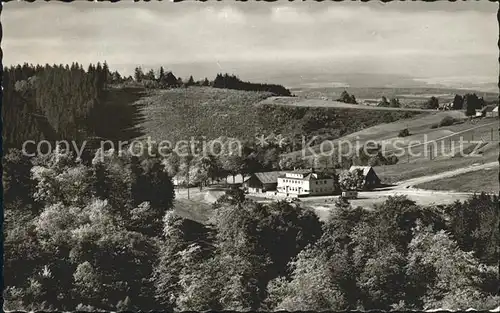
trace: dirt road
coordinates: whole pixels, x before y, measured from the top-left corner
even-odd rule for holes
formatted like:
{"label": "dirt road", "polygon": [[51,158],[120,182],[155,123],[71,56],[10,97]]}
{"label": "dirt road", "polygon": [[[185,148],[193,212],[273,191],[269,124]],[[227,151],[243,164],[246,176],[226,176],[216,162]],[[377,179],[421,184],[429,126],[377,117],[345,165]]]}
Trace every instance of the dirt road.
{"label": "dirt road", "polygon": [[474,165],[467,167],[444,172],[433,175],[424,176],[402,181],[396,183],[394,189],[401,189],[410,188],[413,186],[432,181],[451,177],[470,172],[475,171],[482,170],[493,169],[499,166],[499,161],[489,162],[489,163]]}

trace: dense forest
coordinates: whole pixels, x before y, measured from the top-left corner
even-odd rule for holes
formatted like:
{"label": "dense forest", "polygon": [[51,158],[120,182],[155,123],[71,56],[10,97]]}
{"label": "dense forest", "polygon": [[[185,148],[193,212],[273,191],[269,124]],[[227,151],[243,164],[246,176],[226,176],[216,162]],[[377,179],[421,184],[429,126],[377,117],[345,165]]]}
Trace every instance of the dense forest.
{"label": "dense forest", "polygon": [[65,139],[78,141],[95,135],[95,125],[104,122],[99,120],[100,116],[95,113],[102,104],[104,99],[104,92],[108,79],[109,70],[106,64],[91,65],[85,71],[80,64],[75,63],[70,66],[56,65],[34,66],[26,64],[4,69],[3,84],[3,100],[2,113],[4,121],[3,138],[4,147],[20,147],[25,140],[36,140],[43,139],[51,141]]}
{"label": "dense forest", "polygon": [[157,74],[152,70],[144,74],[140,67],[136,68],[134,76],[125,77],[116,71],[111,71],[105,61],[104,63],[90,64],[86,70],[81,64],[75,63],[68,65],[33,65],[27,64],[3,68],[3,100],[2,112],[4,120],[3,138],[4,148],[19,147],[27,140],[38,141],[42,139],[53,141],[61,139],[80,141],[93,137],[98,137],[113,140],[129,140],[140,133],[119,134],[134,127],[138,117],[137,108],[130,107],[141,95],[141,90],[155,88],[175,88],[195,86],[211,86],[219,88],[259,91],[267,90],[272,95],[291,95],[288,90],[278,85],[256,84],[241,81],[234,76],[218,74],[214,81],[202,80],[195,82],[192,76],[184,82],[169,71],[165,71],[162,66]]}
{"label": "dense forest", "polygon": [[230,191],[213,205],[210,219],[204,224],[181,218],[176,213],[173,187],[166,163],[159,157],[109,154],[86,165],[61,149],[48,156],[31,159],[12,149],[4,159],[5,255],[5,310],[246,310],[273,310],[438,309],[491,309],[498,306],[498,196],[474,195],[470,200],[443,206],[420,206],[405,197],[394,197],[370,211],[351,207],[348,202],[339,201],[327,221],[320,221],[314,212],[297,204],[282,202],[259,204],[249,200],[239,191]]}
{"label": "dense forest", "polygon": [[280,85],[272,84],[259,84],[241,81],[239,78],[234,75],[222,74],[219,73],[214,80],[212,86],[216,88],[234,89],[238,90],[255,91],[259,91],[270,92],[275,95],[282,96],[291,96],[291,92],[287,89]]}

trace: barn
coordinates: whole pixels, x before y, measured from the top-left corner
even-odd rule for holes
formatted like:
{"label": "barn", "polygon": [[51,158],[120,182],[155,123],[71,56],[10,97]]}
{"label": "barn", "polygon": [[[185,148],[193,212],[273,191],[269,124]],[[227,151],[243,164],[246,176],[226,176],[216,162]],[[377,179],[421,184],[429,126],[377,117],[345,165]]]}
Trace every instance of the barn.
{"label": "barn", "polygon": [[381,181],[375,172],[372,166],[351,166],[349,170],[351,172],[355,170],[361,170],[365,179],[364,180],[364,189],[372,189],[377,187],[380,186]]}
{"label": "barn", "polygon": [[278,171],[274,171],[270,172],[261,172],[252,174],[243,184],[243,185],[249,192],[254,193],[262,193],[268,191],[275,191],[277,188],[278,177],[284,172]]}

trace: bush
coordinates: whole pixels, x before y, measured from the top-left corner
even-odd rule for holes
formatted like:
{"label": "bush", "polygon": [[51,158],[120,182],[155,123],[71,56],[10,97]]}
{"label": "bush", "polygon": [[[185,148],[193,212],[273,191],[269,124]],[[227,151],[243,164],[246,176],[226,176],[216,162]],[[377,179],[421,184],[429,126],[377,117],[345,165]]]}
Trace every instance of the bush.
{"label": "bush", "polygon": [[435,129],[439,127],[439,125],[437,124],[432,124],[431,127],[431,129]]}
{"label": "bush", "polygon": [[455,120],[450,116],[445,116],[440,122],[438,127],[450,126],[454,124]]}
{"label": "bush", "polygon": [[397,164],[399,160],[397,156],[396,155],[392,155],[386,158],[386,165],[392,165]]}
{"label": "bush", "polygon": [[398,137],[406,137],[410,135],[410,133],[408,129],[406,128],[402,130],[401,130],[398,135]]}

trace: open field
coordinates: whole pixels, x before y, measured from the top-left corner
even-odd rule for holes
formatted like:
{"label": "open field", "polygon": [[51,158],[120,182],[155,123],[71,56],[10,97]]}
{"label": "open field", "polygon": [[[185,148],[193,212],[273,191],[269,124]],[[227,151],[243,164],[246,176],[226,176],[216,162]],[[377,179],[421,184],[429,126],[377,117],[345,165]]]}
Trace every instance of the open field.
{"label": "open field", "polygon": [[189,140],[191,136],[205,136],[209,138],[216,138],[220,136],[233,136],[239,138],[250,130],[255,128],[256,114],[253,110],[246,110],[253,104],[271,95],[267,93],[212,88],[208,87],[191,87],[184,89],[176,89],[152,91],[149,95],[140,101],[144,106],[145,121],[141,125],[146,136],[150,136],[155,140]]}
{"label": "open field", "polygon": [[211,206],[210,204],[202,201],[197,201],[185,199],[177,199],[174,203],[174,210],[177,215],[183,218],[189,219],[203,224],[207,222],[210,217],[212,213]]}
{"label": "open field", "polygon": [[384,122],[391,122],[411,117],[419,112],[390,110],[378,111],[361,111],[357,109],[341,107],[337,108],[316,108],[292,107],[269,105],[254,105],[271,95],[267,93],[220,89],[205,87],[189,87],[191,88],[152,91],[145,97],[138,102],[143,108],[144,121],[140,124],[144,136],[149,136],[154,140],[188,140],[193,136],[203,136],[209,139],[213,139],[222,136],[233,137],[242,140],[255,140],[255,135],[281,134],[288,138],[300,138],[304,135],[333,139]]}
{"label": "open field", "polygon": [[387,111],[403,111],[426,112],[435,112],[435,110],[429,110],[414,108],[400,108],[382,107],[366,105],[358,104],[351,104],[333,100],[311,99],[306,99],[298,97],[270,97],[260,102],[258,105],[264,105],[262,104],[273,105],[284,105],[288,106],[309,107],[347,108],[354,109],[378,110]]}
{"label": "open field", "polygon": [[487,152],[481,155],[449,158],[439,158],[431,160],[422,158],[421,160],[413,163],[400,163],[393,165],[379,166],[375,166],[374,169],[383,183],[389,184],[398,182],[419,177],[467,167],[469,166],[485,164],[496,161],[498,157],[498,144],[492,144],[487,146],[488,148]]}
{"label": "open field", "polygon": [[476,192],[478,193],[483,192],[498,193],[500,189],[499,180],[499,171],[497,167],[496,169],[490,169],[482,170],[466,173],[459,175],[416,185],[417,188],[432,190],[450,190],[460,192]]}

